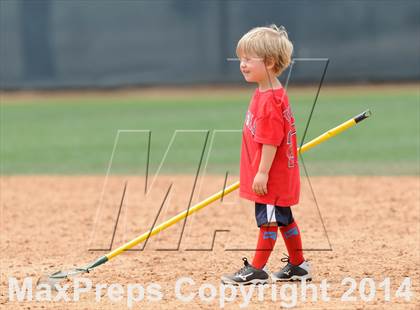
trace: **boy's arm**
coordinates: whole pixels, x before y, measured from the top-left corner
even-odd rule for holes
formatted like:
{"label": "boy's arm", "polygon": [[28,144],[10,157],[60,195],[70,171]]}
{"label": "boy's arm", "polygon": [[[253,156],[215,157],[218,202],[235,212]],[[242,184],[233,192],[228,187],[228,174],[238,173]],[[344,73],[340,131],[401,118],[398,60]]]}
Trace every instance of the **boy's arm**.
{"label": "boy's arm", "polygon": [[268,193],[267,189],[268,175],[273,161],[277,150],[276,146],[265,144],[263,144],[261,158],[258,171],[254,179],[252,187],[253,191],[258,195],[264,195]]}

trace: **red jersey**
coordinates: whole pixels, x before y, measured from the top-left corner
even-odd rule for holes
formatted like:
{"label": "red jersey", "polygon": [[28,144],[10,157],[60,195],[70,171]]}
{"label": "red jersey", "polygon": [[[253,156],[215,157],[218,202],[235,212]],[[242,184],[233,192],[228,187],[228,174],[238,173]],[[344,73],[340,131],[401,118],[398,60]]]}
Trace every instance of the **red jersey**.
{"label": "red jersey", "polygon": [[[289,104],[287,95],[284,88],[274,90],[270,90],[262,92],[257,89],[253,96],[247,112],[243,130],[242,144],[240,166],[240,196],[255,202],[280,206],[289,206],[297,204],[299,200],[300,188],[300,177],[298,163],[295,121]],[[262,144],[267,144],[277,146],[277,149],[269,174],[267,186],[268,194],[260,196],[253,192],[252,187],[254,178],[258,170],[261,158]]]}

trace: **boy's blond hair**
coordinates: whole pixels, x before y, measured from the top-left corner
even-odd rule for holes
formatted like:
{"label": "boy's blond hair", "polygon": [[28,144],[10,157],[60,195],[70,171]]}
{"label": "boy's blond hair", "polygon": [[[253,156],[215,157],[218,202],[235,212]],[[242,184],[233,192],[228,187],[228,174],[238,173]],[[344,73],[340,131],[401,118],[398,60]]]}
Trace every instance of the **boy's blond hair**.
{"label": "boy's blond hair", "polygon": [[254,55],[263,59],[265,63],[270,60],[274,62],[273,70],[276,75],[280,75],[290,64],[293,51],[293,45],[289,38],[286,29],[282,26],[278,27],[273,24],[267,27],[257,27],[252,29],[241,38],[237,44],[236,53],[238,57],[250,55]]}

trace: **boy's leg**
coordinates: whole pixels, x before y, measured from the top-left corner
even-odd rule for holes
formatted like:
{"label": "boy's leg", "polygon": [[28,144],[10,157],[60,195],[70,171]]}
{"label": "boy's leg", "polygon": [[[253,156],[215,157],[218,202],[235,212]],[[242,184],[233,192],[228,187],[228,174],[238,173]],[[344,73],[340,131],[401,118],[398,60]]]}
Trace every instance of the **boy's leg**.
{"label": "boy's leg", "polygon": [[302,248],[302,244],[300,230],[295,220],[287,226],[280,226],[280,230],[289,255],[289,262],[296,266],[300,265],[304,260]]}
{"label": "boy's leg", "polygon": [[281,214],[277,217],[282,220],[278,222],[279,228],[286,246],[289,256],[287,265],[279,271],[272,274],[272,279],[276,281],[311,280],[310,266],[304,259],[303,254],[301,237],[299,229],[296,222],[294,221],[290,207],[277,207],[275,211]]}
{"label": "boy's leg", "polygon": [[260,229],[259,234],[257,245],[254,257],[252,264],[255,268],[262,269],[266,264],[270,256],[276,242],[277,238],[277,234],[278,226],[276,217],[275,206],[265,204],[255,203],[255,214],[257,225]]}
{"label": "boy's leg", "polygon": [[276,242],[277,236],[277,232],[278,228],[277,223],[272,224],[265,224],[260,227],[259,235],[256,249],[252,264],[255,268],[262,269],[266,264],[270,256]]}
{"label": "boy's leg", "polygon": [[260,229],[259,237],[253,263],[249,264],[246,258],[243,258],[244,266],[238,271],[232,274],[223,275],[221,279],[222,283],[235,285],[240,284],[261,284],[268,283],[269,276],[267,272],[263,269],[271,253],[277,238],[277,234],[278,228],[274,210],[275,210],[275,206],[255,203],[255,212],[257,224]]}

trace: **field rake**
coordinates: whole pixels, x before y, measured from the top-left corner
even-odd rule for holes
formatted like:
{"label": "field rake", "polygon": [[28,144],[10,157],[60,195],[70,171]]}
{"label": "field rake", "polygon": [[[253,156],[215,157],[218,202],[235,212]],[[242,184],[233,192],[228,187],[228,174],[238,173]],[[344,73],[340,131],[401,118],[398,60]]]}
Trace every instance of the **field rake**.
{"label": "field rake", "polygon": [[[134,247],[140,243],[157,234],[184,219],[194,213],[208,206],[212,203],[231,193],[240,187],[240,182],[236,182],[231,185],[216,193],[202,201],[181,212],[175,216],[137,237],[108,253],[83,267],[79,267],[71,269],[57,271],[51,274],[43,276],[38,279],[37,285],[42,284],[48,284],[53,288],[62,281],[68,280],[82,274],[88,273],[97,267],[105,263],[121,254],[125,251]],[[298,150],[299,153],[303,153],[323,142],[354,126],[371,115],[370,110],[367,110],[321,135],[300,147]]]}

